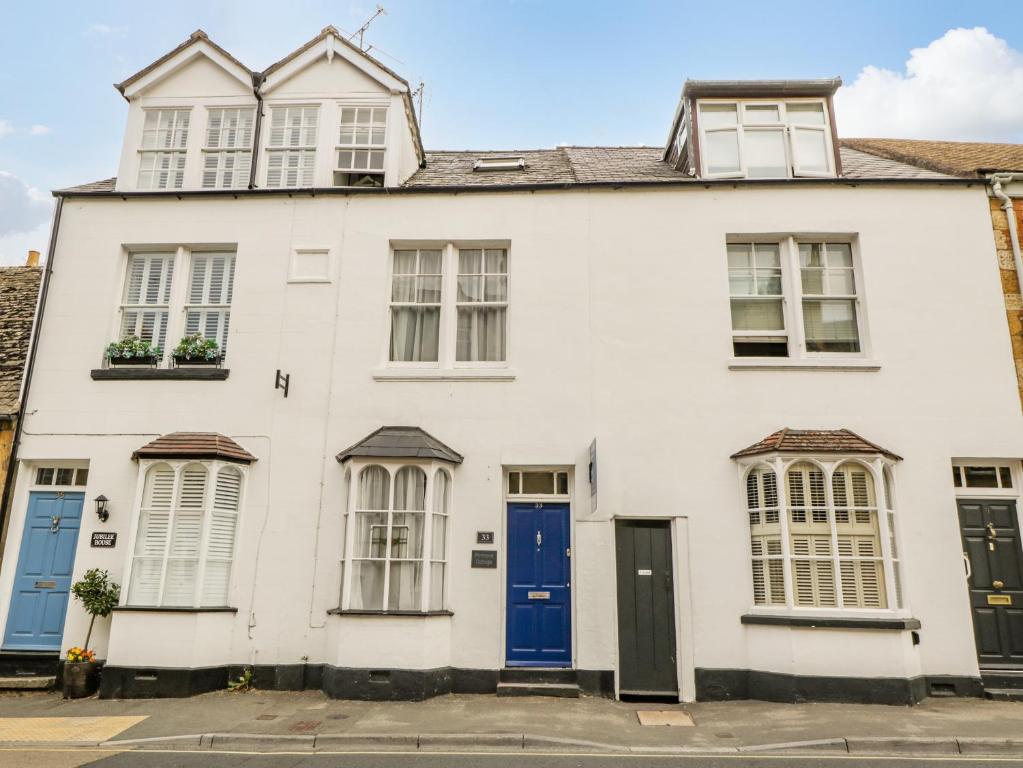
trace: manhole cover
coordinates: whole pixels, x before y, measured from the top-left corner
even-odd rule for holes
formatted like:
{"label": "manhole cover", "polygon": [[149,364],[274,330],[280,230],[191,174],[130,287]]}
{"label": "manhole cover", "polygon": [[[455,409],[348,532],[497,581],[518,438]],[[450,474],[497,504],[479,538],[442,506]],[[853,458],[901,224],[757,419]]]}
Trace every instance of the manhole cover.
{"label": "manhole cover", "polygon": [[315,731],[321,723],[323,721],[297,721],[288,727],[288,731],[295,733],[301,733]]}
{"label": "manhole cover", "polygon": [[637,712],[640,724],[646,726],[686,726],[690,727],[694,726],[694,722],[691,716],[688,712],[681,710],[643,710]]}
{"label": "manhole cover", "polygon": [[272,714],[258,714],[255,719],[259,720],[268,721],[276,719],[278,715]]}

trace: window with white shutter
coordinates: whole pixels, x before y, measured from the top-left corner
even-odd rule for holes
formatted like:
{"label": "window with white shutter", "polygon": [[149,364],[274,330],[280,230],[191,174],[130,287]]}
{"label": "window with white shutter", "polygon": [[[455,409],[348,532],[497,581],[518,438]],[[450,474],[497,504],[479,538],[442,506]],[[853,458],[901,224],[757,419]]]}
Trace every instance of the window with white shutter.
{"label": "window with white shutter", "polygon": [[202,188],[245,188],[249,182],[252,157],[253,131],[255,110],[251,108],[217,108],[208,110],[207,124],[203,157]]}
{"label": "window with white shutter", "polygon": [[215,340],[218,344],[222,354],[226,354],[233,289],[235,256],[229,253],[193,253],[191,259],[191,271],[185,307],[185,335],[200,334],[205,338]]}
{"label": "window with white shutter", "polygon": [[[884,497],[880,506],[873,472],[868,465],[852,461],[835,463],[795,460],[785,465],[780,459],[772,464],[753,466],[744,477],[746,504],[750,525],[754,605],[796,608],[884,610],[903,607],[890,472],[886,466],[883,470]],[[779,498],[777,475],[780,470],[785,478],[784,498]]]}
{"label": "window with white shutter", "polygon": [[135,336],[152,343],[161,348],[165,346],[169,313],[170,292],[173,276],[175,253],[133,253],[129,258],[127,273],[122,296],[121,311],[120,337]]}
{"label": "window with white shutter", "polygon": [[159,462],[144,467],[145,477],[127,594],[127,605],[179,607],[219,607],[227,605],[244,476],[237,467],[221,462]]}
{"label": "window with white shutter", "polygon": [[313,187],[318,126],[318,106],[279,106],[271,108],[266,151],[267,157],[267,167],[266,188]]}
{"label": "window with white shutter", "polygon": [[180,189],[183,185],[190,117],[189,109],[154,109],[145,111],[142,139],[139,152],[138,189]]}

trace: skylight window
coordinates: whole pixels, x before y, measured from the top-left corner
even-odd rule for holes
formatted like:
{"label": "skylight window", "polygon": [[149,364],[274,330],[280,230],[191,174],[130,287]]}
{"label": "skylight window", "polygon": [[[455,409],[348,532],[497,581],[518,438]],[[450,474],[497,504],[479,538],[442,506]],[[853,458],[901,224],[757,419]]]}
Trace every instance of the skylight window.
{"label": "skylight window", "polygon": [[505,156],[507,157],[495,157],[479,158],[474,162],[473,171],[520,170],[524,170],[525,166],[525,161],[523,157]]}

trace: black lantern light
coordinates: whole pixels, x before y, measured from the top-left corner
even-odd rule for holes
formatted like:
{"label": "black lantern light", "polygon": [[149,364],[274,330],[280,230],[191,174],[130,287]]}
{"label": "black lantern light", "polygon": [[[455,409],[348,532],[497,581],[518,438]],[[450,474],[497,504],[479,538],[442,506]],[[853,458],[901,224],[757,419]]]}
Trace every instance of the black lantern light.
{"label": "black lantern light", "polygon": [[105,523],[108,520],[109,512],[107,507],[108,503],[108,499],[103,495],[99,495],[95,500],[96,509],[96,513],[100,521]]}

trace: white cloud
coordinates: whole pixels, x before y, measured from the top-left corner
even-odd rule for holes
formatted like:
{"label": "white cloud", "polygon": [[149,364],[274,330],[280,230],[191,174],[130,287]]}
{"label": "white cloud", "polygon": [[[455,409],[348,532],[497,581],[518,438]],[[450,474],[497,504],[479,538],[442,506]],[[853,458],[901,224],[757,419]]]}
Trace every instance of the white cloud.
{"label": "white cloud", "polygon": [[5,136],[14,132],[14,128],[10,121],[6,120],[0,119],[0,138]]}
{"label": "white cloud", "polygon": [[52,133],[52,130],[49,126],[41,124],[35,124],[30,127],[29,133],[34,136],[46,135]]}
{"label": "white cloud", "polygon": [[126,36],[128,31],[128,26],[116,26],[103,23],[92,23],[87,27],[86,32],[91,35],[103,37],[116,38],[122,38]]}
{"label": "white cloud", "polygon": [[879,137],[1018,142],[1023,142],[1023,54],[981,26],[972,29],[954,28],[924,48],[912,49],[903,73],[868,65],[863,68],[853,83],[840,89],[836,95],[837,124],[841,135],[847,137]]}
{"label": "white cloud", "polygon": [[19,233],[31,232],[48,220],[52,206],[52,201],[44,192],[28,186],[17,177],[4,171],[0,171],[0,238]]}

